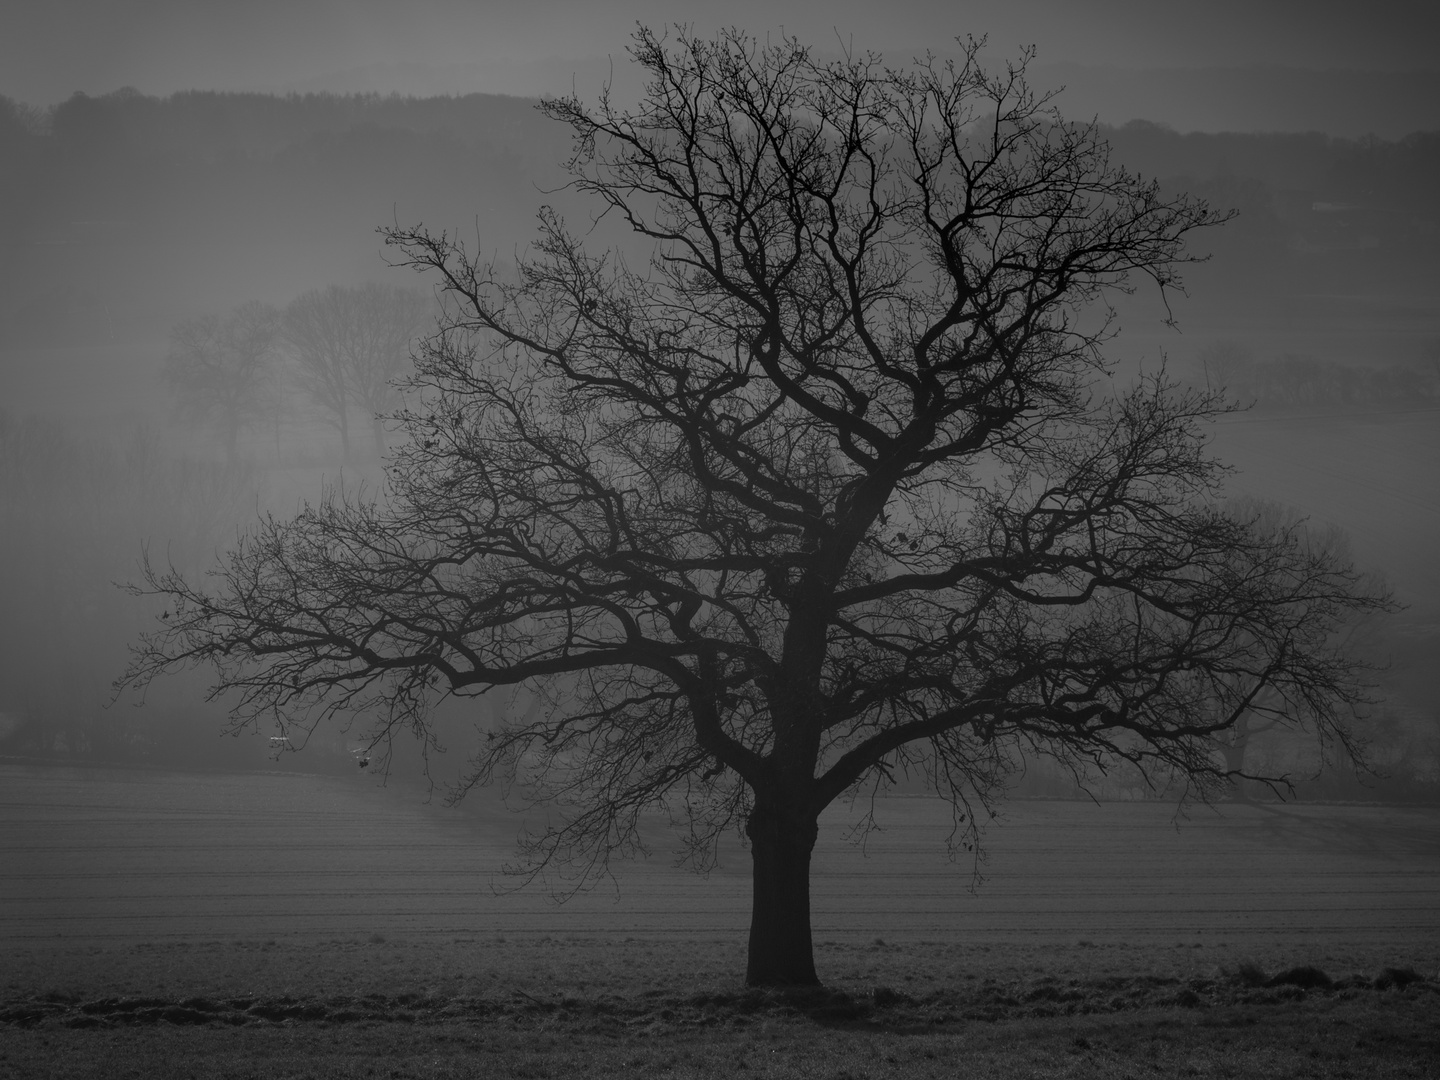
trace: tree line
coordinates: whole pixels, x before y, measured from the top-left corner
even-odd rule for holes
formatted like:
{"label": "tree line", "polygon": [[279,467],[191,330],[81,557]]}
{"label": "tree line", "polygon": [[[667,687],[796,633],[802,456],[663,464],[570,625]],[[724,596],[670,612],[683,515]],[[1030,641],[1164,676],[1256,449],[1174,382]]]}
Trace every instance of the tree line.
{"label": "tree line", "polygon": [[1201,349],[1189,362],[1184,375],[1189,385],[1222,388],[1242,404],[1265,409],[1295,409],[1332,408],[1347,409],[1432,407],[1440,402],[1440,343],[1432,343],[1427,355],[1416,362],[1368,366],[1351,365],[1291,353],[1269,358],[1259,356],[1246,343],[1233,340],[1220,340]]}
{"label": "tree line", "polygon": [[385,454],[384,415],[399,408],[396,381],[409,368],[412,342],[431,327],[436,315],[430,295],[388,283],[310,289],[282,307],[251,300],[223,313],[190,318],[174,326],[160,376],[186,417],[211,430],[225,449],[222,460],[204,460],[177,451],[150,427],[137,427],[119,442],[76,435],[55,417],[0,415],[0,607],[7,615],[0,633],[0,753],[113,762],[144,761],[188,765],[261,763],[264,759],[217,739],[197,681],[161,693],[143,709],[109,708],[111,680],[124,667],[127,645],[149,618],[164,614],[164,605],[137,603],[116,585],[134,579],[146,554],[198,571],[246,524],[267,496],[267,475],[243,449],[243,436],[263,437],[279,416],[293,414],[296,398],[323,417],[338,435],[342,460],[353,455],[352,423],[361,416],[377,458]]}
{"label": "tree line", "polygon": [[[110,261],[114,249],[164,251],[209,236],[232,253],[289,250],[299,239],[355,257],[368,229],[394,212],[447,226],[477,224],[486,242],[502,252],[530,238],[535,187],[562,201],[564,141],[535,112],[533,101],[485,95],[427,98],[368,95],[272,95],[190,92],[158,98],[123,90],[36,108],[0,97],[0,223],[8,242],[24,252],[0,301],[0,338],[50,340],[57,331],[74,333],[98,318],[98,304],[76,303],[76,292],[92,288],[73,274],[77,261],[95,267],[97,281],[117,280]],[[1421,132],[1396,140],[1338,138],[1319,133],[1223,134],[1183,133],[1138,120],[1118,127],[1098,126],[1119,164],[1241,214],[1225,231],[1206,238],[1217,258],[1193,271],[1192,282],[1208,296],[1242,297],[1254,291],[1343,293],[1366,287],[1382,275],[1387,282],[1433,282],[1437,215],[1431,193],[1440,186],[1440,133]],[[177,290],[161,288],[143,304],[129,303],[110,318],[143,319]],[[54,245],[63,245],[67,259],[47,262]],[[160,312],[159,326],[174,322],[174,312]]]}
{"label": "tree line", "polygon": [[[564,140],[535,113],[533,99],[483,94],[426,97],[321,93],[280,95],[242,92],[185,91],[158,98],[126,88],[95,97],[81,93],[45,108],[0,96],[0,143],[12,165],[47,146],[65,145],[94,152],[209,158],[272,155],[314,139],[355,130],[404,130],[419,134],[442,134],[483,143],[500,153],[551,164],[553,149]],[[1317,198],[1353,201],[1376,198],[1418,208],[1427,202],[1440,166],[1440,132],[1419,131],[1398,139],[1336,137],[1320,131],[1243,133],[1182,132],[1153,121],[1136,120],[1120,125],[1096,125],[1122,164],[1143,174],[1156,177],[1248,176],[1276,190],[1303,190]]]}
{"label": "tree line", "polygon": [[335,285],[305,292],[282,309],[251,300],[222,315],[210,314],[175,325],[161,376],[186,415],[218,433],[230,461],[236,459],[241,433],[276,423],[289,387],[299,391],[339,434],[342,460],[350,460],[352,407],[367,417],[375,456],[381,459],[386,449],[384,418],[399,405],[397,381],[409,367],[412,343],[432,325],[435,315],[432,299],[421,291],[371,282],[354,288]]}
{"label": "tree line", "polygon": [[293,96],[193,93],[160,98],[121,91],[97,98],[80,95],[44,110],[0,98],[0,229],[16,256],[0,269],[0,344],[35,345],[154,339],[189,311],[215,309],[235,295],[285,296],[357,265],[375,265],[374,226],[399,215],[476,228],[503,251],[531,235],[534,185],[553,186],[565,145],[532,122],[533,102],[494,96],[418,100],[369,96]]}

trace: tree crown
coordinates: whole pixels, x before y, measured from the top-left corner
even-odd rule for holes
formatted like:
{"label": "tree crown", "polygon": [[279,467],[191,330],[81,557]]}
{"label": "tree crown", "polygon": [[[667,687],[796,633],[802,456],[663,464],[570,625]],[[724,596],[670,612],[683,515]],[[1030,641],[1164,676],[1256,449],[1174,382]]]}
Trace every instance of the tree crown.
{"label": "tree crown", "polygon": [[402,263],[437,278],[447,313],[418,356],[385,505],[325,504],[287,522],[268,521],[234,550],[210,590],[157,574],[151,585],[179,598],[182,616],[142,647],[130,677],[141,682],[177,660],[212,661],[244,713],[378,709],[379,732],[425,726],[431,695],[532,686],[547,705],[492,727],[473,779],[508,769],[573,804],[573,813],[539,842],[542,856],[633,848],[641,811],[667,805],[685,822],[700,862],[736,813],[807,819],[860,781],[915,768],[962,807],[1034,751],[1070,762],[1124,758],[1204,787],[1225,777],[1213,743],[1264,690],[1286,716],[1344,741],[1343,709],[1359,697],[1357,670],[1332,650],[1333,629],[1353,609],[1380,606],[1342,559],[1295,528],[1264,530],[1220,504],[1221,468],[1204,454],[1202,424],[1227,405],[1147,378],[1121,395],[1105,391],[1106,294],[1146,277],[1164,292],[1178,287],[1185,235],[1224,217],[1114,166],[1093,126],[1070,124],[1026,85],[1023,61],[991,74],[973,42],[959,61],[887,68],[873,55],[822,64],[794,40],[764,46],[738,33],[667,41],[641,29],[633,53],[650,78],[638,110],[558,98],[540,108],[574,130],[573,182],[651,248],[642,259],[590,254],[554,211],[543,211],[533,254],[504,275],[449,235],[419,228],[383,230]]}

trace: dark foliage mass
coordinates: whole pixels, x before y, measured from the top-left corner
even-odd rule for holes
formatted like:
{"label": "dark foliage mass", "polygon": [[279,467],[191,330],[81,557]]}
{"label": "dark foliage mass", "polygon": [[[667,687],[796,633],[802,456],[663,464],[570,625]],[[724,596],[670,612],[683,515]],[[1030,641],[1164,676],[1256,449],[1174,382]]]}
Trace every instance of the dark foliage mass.
{"label": "dark foliage mass", "polygon": [[1227,408],[1220,396],[1179,392],[1160,376],[1109,394],[1107,298],[1140,282],[1175,289],[1186,235],[1225,216],[1117,167],[1095,127],[1069,124],[1025,84],[1023,63],[991,74],[972,45],[961,62],[891,70],[870,56],[819,64],[795,41],[764,47],[740,35],[663,42],[641,31],[634,52],[651,82],[638,112],[559,98],[541,109],[574,133],[573,184],[652,247],[648,264],[589,252],[554,211],[543,212],[534,256],[509,273],[447,233],[395,227],[385,233],[402,262],[439,281],[447,314],[418,359],[405,431],[384,504],[330,502],[289,521],[267,520],[233,549],[208,588],[157,569],[148,586],[176,605],[175,617],[142,644],[127,679],[140,685],[179,662],[211,663],[242,718],[371,713],[376,740],[408,727],[424,737],[434,696],[530,687],[546,706],[497,725],[470,782],[506,776],[568,807],[533,851],[595,867],[638,846],[641,814],[667,808],[703,868],[721,831],[742,822],[756,862],[749,981],[813,983],[807,875],[820,812],[844,793],[911,773],[955,801],[957,843],[974,843],[974,813],[1022,759],[1044,754],[1071,768],[1125,760],[1161,784],[1175,777],[1204,795],[1230,778],[1213,740],[1250,712],[1309,729],[1324,743],[1352,750],[1345,719],[1361,695],[1356,666],[1332,642],[1350,613],[1383,608],[1337,551],[1296,528],[1269,529],[1218,504],[1220,468],[1204,455],[1199,424]]}

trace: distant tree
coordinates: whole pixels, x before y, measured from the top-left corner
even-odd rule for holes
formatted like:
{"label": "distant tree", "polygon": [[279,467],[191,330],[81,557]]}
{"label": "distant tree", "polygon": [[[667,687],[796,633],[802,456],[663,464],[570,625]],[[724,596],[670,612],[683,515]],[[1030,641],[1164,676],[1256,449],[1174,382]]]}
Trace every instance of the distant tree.
{"label": "distant tree", "polygon": [[290,303],[284,313],[284,334],[294,360],[296,377],[301,389],[337,429],[341,439],[343,459],[350,459],[349,412],[351,397],[349,362],[349,344],[356,319],[350,291],[337,285],[321,290],[310,290]]}
{"label": "distant tree", "polygon": [[215,425],[222,434],[229,460],[235,459],[240,431],[264,421],[273,409],[275,365],[281,317],[275,308],[253,301],[240,306],[227,316],[207,316],[179,324],[172,330],[170,350],[160,376],[178,398],[185,411],[198,420]]}
{"label": "distant tree", "polygon": [[1228,393],[1233,398],[1240,398],[1242,406],[1252,403],[1245,399],[1247,394],[1253,398],[1255,378],[1256,359],[1252,351],[1242,343],[1229,339],[1213,342],[1200,351],[1195,361],[1197,383],[1210,391]]}
{"label": "distant tree", "polygon": [[[1255,770],[1250,757],[1256,738],[1271,732],[1293,737],[1291,721],[1293,706],[1286,698],[1283,685],[1257,685],[1242,671],[1231,677],[1223,676],[1213,679],[1209,685],[1214,698],[1210,705],[1214,714],[1233,717],[1233,722],[1214,736],[1214,743],[1223,763],[1231,793],[1244,798],[1252,788],[1277,787],[1273,778]],[[1224,511],[1236,520],[1245,523],[1253,533],[1307,553],[1321,561],[1338,566],[1350,566],[1353,562],[1349,538],[1339,527],[1312,522],[1296,508],[1274,500],[1244,496],[1227,500]],[[1356,576],[1365,591],[1378,596],[1385,591],[1381,582],[1372,578]],[[1363,627],[1354,619],[1336,629],[1352,640]]]}
{"label": "distant tree", "polygon": [[370,416],[376,455],[382,457],[387,449],[383,417],[395,411],[399,404],[398,381],[410,372],[411,343],[433,324],[435,313],[432,299],[422,291],[370,283],[351,291],[355,322],[349,356],[349,383],[352,402]]}
{"label": "distant tree", "polygon": [[301,386],[315,404],[321,407],[340,432],[344,457],[350,457],[349,409],[352,404],[370,414],[376,454],[383,456],[386,447],[382,416],[398,404],[394,381],[407,370],[412,340],[423,330],[432,315],[430,299],[419,291],[371,283],[358,287],[333,286],[305,293],[290,304],[285,313],[285,333],[293,351]]}
{"label": "distant tree", "polygon": [[640,851],[642,814],[669,810],[701,868],[724,830],[742,824],[753,857],[754,895],[747,974],[750,984],[814,983],[808,868],[822,810],[843,794],[910,772],[955,802],[957,845],[976,842],[975,813],[1020,759],[1041,753],[1068,765],[1117,760],[1207,794],[1227,781],[1214,742],[1243,712],[1212,709],[1218,682],[1238,687],[1241,702],[1275,688],[1287,721],[1346,743],[1345,707],[1359,696],[1357,665],[1333,649],[1332,631],[1350,612],[1384,606],[1340,559],[1226,512],[1217,499],[1221,468],[1204,455],[1203,423],[1225,408],[1219,395],[1174,393],[1155,377],[1116,397],[1105,393],[1107,322],[1081,310],[1139,276],[1172,290],[1186,234],[1218,216],[1113,166],[1093,126],[1068,124],[1025,84],[1024,63],[989,74],[972,43],[958,62],[892,69],[870,56],[822,64],[794,39],[763,46],[738,33],[668,43],[641,29],[633,53],[649,80],[637,112],[560,97],[539,107],[575,132],[574,182],[654,248],[647,264],[589,254],[552,211],[517,279],[502,278],[448,236],[394,228],[387,241],[446,290],[446,316],[417,359],[414,402],[383,507],[339,500],[256,526],[203,587],[162,569],[147,578],[176,614],[140,644],[126,680],[139,686],[178,663],[210,662],[241,723],[263,713],[307,724],[344,709],[375,716],[377,740],[408,727],[425,738],[431,697],[526,686],[548,706],[493,725],[468,784],[506,774],[565,807],[531,853],[597,870],[611,854]]}

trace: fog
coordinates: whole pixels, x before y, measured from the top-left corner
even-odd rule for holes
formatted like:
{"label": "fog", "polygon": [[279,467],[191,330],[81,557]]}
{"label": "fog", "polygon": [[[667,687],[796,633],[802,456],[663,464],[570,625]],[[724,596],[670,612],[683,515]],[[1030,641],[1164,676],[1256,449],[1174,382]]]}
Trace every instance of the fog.
{"label": "fog", "polygon": [[[375,8],[332,41],[307,7],[283,49],[274,35],[239,39],[211,64],[155,61],[166,41],[129,33],[114,48],[82,35],[68,51],[56,15],[28,11],[50,69],[12,53],[0,71],[0,511],[0,755],[230,767],[275,767],[265,738],[217,739],[224,707],[203,702],[203,672],[178,675],[143,704],[109,701],[130,641],[161,613],[115,584],[136,579],[143,552],[197,575],[258,512],[287,513],[331,484],[377,486],[388,439],[361,404],[328,404],[291,335],[263,336],[305,306],[379,289],[428,295],[424,281],[387,267],[375,227],[395,223],[454,229],[506,262],[533,236],[535,208],[548,202],[587,228],[589,210],[561,187],[568,137],[509,91],[567,90],[560,68],[598,87],[624,36],[590,14],[549,43],[522,19],[502,23],[475,61],[442,32],[449,8],[435,4],[424,27],[401,33]],[[1364,633],[1363,648],[1389,666],[1367,731],[1389,778],[1369,793],[1434,797],[1440,777],[1440,442],[1440,278],[1434,193],[1440,186],[1440,84],[1408,36],[1366,27],[1290,34],[1262,10],[1254,26],[1263,44],[1113,18],[1043,41],[1034,76],[1041,85],[1071,84],[1060,105],[1105,124],[1119,162],[1240,214],[1201,240],[1172,315],[1143,289],[1121,302],[1117,379],[1163,364],[1180,383],[1227,385],[1252,408],[1214,426],[1213,451],[1235,466],[1230,493],[1280,504],[1345,534],[1359,566],[1389,583],[1406,610]],[[244,333],[261,334],[260,373],[223,409],[185,382],[185,358],[234,345]],[[171,26],[169,47],[225,32],[219,6]],[[903,48],[934,11],[909,6],[875,44]],[[315,744],[306,768],[353,767],[343,735]],[[996,55],[1032,28],[994,8]],[[1327,774],[1311,793],[1356,795],[1353,777]],[[134,5],[138,28],[167,5]],[[1302,751],[1277,743],[1264,750],[1280,762]]]}

